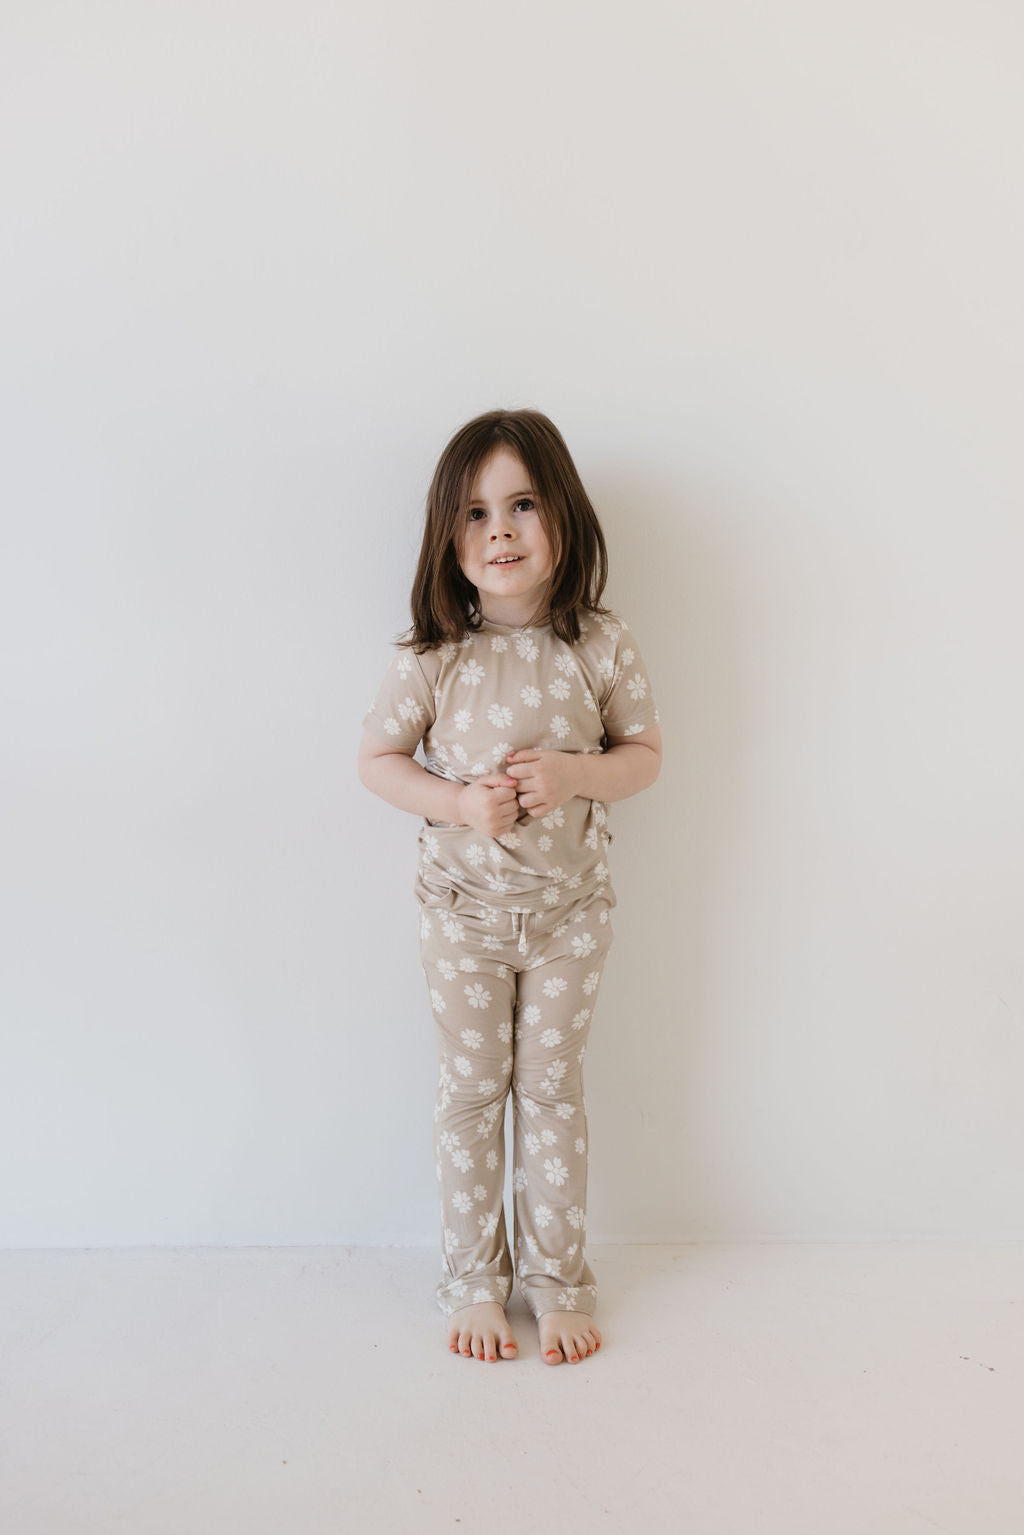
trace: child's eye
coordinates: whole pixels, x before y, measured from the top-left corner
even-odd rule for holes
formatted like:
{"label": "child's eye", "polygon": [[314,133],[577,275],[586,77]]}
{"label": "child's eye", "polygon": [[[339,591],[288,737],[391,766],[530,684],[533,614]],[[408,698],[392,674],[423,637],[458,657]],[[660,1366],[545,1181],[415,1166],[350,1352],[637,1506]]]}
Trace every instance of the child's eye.
{"label": "child's eye", "polygon": [[516,508],[524,506],[530,509],[534,509],[534,503],[532,499],[528,498],[524,498],[515,503]]}
{"label": "child's eye", "polygon": [[483,508],[471,508],[468,514],[468,520],[477,520],[478,516],[482,516],[485,515]]}

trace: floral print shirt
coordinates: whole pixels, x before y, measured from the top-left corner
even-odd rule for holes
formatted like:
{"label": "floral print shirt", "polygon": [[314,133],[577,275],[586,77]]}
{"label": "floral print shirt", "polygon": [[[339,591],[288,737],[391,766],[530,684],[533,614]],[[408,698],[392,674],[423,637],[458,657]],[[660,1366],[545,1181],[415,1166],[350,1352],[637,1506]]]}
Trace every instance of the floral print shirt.
{"label": "floral print shirt", "polygon": [[[659,722],[647,669],[633,632],[619,617],[581,613],[581,638],[575,646],[560,639],[549,624],[522,628],[485,621],[459,643],[445,643],[418,656],[412,648],[399,648],[362,723],[394,748],[412,754],[421,744],[427,771],[461,785],[506,769],[508,754],[518,749],[603,753],[609,737],[634,735]],[[510,832],[494,840],[469,827],[424,819],[419,836],[416,893],[421,900],[440,899],[450,888],[491,907],[529,912],[573,900],[609,881],[606,852],[611,841],[607,804],[576,796],[545,817],[535,818],[525,809]]]}

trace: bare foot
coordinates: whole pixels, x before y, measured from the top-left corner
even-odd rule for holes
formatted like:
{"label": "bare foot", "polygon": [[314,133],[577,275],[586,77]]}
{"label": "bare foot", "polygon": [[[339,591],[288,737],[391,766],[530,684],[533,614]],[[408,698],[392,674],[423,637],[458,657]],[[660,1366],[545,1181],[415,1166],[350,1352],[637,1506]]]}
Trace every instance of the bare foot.
{"label": "bare foot", "polygon": [[557,1364],[566,1360],[573,1363],[599,1350],[602,1336],[589,1315],[578,1311],[549,1311],[538,1318],[540,1355],[546,1364]]}
{"label": "bare foot", "polygon": [[499,1357],[512,1360],[517,1357],[518,1347],[501,1305],[496,1302],[484,1302],[470,1305],[453,1312],[448,1320],[448,1345],[451,1352],[492,1361]]}

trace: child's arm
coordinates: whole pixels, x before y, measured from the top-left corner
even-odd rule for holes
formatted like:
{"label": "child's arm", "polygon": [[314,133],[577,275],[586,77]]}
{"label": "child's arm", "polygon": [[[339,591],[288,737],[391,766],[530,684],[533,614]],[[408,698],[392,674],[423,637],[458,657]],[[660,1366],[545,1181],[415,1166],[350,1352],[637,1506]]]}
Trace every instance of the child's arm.
{"label": "child's arm", "polygon": [[358,770],[362,784],[396,807],[430,820],[472,827],[487,836],[497,837],[509,831],[519,815],[514,780],[506,774],[487,775],[468,785],[450,782],[430,772],[413,758],[413,754],[390,746],[365,727],[359,749]]}
{"label": "child's arm", "polygon": [[519,804],[533,816],[543,816],[574,796],[605,802],[621,800],[640,792],[655,782],[660,772],[662,749],[660,726],[654,725],[629,737],[608,736],[609,748],[602,754],[523,750],[509,755],[509,772],[519,784]]}

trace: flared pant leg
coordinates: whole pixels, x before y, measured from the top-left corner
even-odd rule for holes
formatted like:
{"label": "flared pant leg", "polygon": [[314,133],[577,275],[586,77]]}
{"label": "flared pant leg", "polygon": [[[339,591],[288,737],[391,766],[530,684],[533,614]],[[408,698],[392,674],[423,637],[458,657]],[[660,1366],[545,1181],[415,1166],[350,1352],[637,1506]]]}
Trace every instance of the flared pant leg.
{"label": "flared pant leg", "polygon": [[614,896],[599,894],[557,924],[553,932],[541,936],[533,964],[519,974],[512,1087],[514,1102],[514,1157],[513,1176],[517,1279],[523,1299],[535,1317],[552,1310],[577,1310],[594,1316],[597,1300],[596,1279],[586,1259],[586,1214],[589,1143],[582,1070],[604,964],[613,938],[609,913]]}
{"label": "flared pant leg", "polygon": [[608,887],[557,909],[519,914],[484,906],[450,892],[445,901],[420,907],[420,944],[436,1030],[440,1074],[434,1114],[435,1169],[441,1198],[442,1278],[435,1294],[445,1314],[486,1299],[506,1305],[514,1276],[503,1212],[505,1101],[514,1089],[516,1271],[525,1303],[536,1317],[549,1310],[579,1310],[593,1315],[598,1291],[584,1251],[588,1147],[582,1069],[603,964],[612,940],[610,913],[616,898]]}

